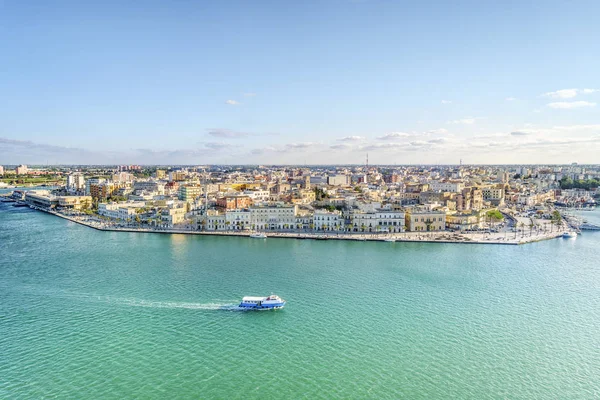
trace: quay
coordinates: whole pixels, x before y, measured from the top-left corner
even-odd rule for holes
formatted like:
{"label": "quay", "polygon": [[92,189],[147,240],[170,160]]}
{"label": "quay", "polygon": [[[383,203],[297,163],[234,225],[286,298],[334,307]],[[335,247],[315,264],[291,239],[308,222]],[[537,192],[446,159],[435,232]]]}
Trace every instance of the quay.
{"label": "quay", "polygon": [[[392,238],[396,242],[481,244],[508,245],[518,245],[553,239],[562,238],[562,232],[538,232],[534,235],[525,236],[507,237],[512,235],[493,233],[463,233],[444,231],[440,232],[405,232],[392,234],[386,233],[328,233],[306,232],[265,232],[269,238],[323,240],[345,240],[356,241],[387,242],[386,239]],[[166,228],[155,229],[131,227],[118,227],[95,221],[86,220],[80,217],[69,216],[55,211],[35,208],[33,209],[44,212],[90,228],[102,231],[139,233],[174,234],[241,237],[250,237],[250,232],[218,231],[201,231]]]}

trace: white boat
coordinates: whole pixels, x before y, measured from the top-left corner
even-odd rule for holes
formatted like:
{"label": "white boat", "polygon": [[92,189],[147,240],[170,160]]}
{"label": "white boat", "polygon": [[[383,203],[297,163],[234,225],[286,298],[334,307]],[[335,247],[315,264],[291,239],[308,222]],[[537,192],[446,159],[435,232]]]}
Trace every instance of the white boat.
{"label": "white boat", "polygon": [[259,297],[247,296],[243,297],[242,301],[239,306],[240,307],[246,309],[254,309],[258,310],[273,309],[280,309],[284,307],[287,302],[278,296],[273,294],[266,297]]}
{"label": "white boat", "polygon": [[577,236],[577,232],[571,231],[567,231],[569,232],[564,232],[562,236],[564,237],[562,238],[576,238]]}
{"label": "white boat", "polygon": [[384,241],[387,242],[396,242],[396,239],[389,237],[387,238],[385,238]]}
{"label": "white boat", "polygon": [[267,238],[267,235],[263,233],[258,233],[258,232],[256,233],[251,233],[249,236],[250,238],[265,239]]}

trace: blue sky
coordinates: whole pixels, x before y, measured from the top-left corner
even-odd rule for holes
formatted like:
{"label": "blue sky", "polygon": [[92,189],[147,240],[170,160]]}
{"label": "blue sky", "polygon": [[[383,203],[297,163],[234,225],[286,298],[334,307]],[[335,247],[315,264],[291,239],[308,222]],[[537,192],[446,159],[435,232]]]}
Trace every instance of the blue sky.
{"label": "blue sky", "polygon": [[286,1],[50,1],[0,1],[0,164],[29,163],[171,163],[194,164],[217,163],[362,163],[368,151],[371,163],[458,163],[461,158],[467,163],[598,163],[600,151],[600,23],[600,2],[594,1],[410,1],[356,0]]}

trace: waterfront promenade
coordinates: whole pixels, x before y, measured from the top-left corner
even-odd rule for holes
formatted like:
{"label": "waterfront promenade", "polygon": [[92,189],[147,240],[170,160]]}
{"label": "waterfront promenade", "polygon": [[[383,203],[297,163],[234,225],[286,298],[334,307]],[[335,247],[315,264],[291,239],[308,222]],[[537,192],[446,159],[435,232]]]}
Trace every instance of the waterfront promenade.
{"label": "waterfront promenade", "polygon": [[[558,228],[544,232],[540,230],[528,232],[458,232],[445,231],[437,232],[372,233],[322,232],[277,232],[273,231],[265,232],[269,238],[305,239],[322,240],[378,241],[383,242],[392,239],[397,242],[454,243],[477,244],[517,245],[558,238],[562,237],[563,230]],[[122,227],[80,216],[69,216],[55,211],[39,210],[97,230],[106,231],[148,233],[197,235],[226,236],[249,237],[251,232],[227,231],[199,231],[190,229],[158,228]]]}

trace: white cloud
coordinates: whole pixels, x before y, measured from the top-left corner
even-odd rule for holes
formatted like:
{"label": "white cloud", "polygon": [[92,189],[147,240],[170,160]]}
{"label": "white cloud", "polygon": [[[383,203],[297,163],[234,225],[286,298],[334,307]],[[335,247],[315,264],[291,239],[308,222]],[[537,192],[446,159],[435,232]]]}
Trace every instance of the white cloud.
{"label": "white cloud", "polygon": [[514,101],[517,99],[514,97],[508,97],[504,100],[509,101]]}
{"label": "white cloud", "polygon": [[456,120],[448,121],[448,123],[453,124],[462,124],[471,125],[475,123],[476,119],[471,117],[467,118],[461,119]]}
{"label": "white cloud", "polygon": [[339,141],[345,141],[343,142],[352,141],[357,141],[364,140],[364,137],[353,135],[351,136],[344,137],[336,140]]}
{"label": "white cloud", "polygon": [[559,102],[547,103],[548,107],[556,109],[570,109],[586,107],[592,107],[596,106],[596,103],[584,101],[574,101],[572,102]]}
{"label": "white cloud", "polygon": [[410,134],[403,132],[392,132],[378,137],[378,139],[385,140],[393,140],[395,139],[408,137],[411,135]]}
{"label": "white cloud", "polygon": [[229,99],[231,100],[226,100],[225,103],[229,105],[235,105],[233,106],[237,105],[241,104],[241,103],[235,100],[233,100]]}
{"label": "white cloud", "polygon": [[447,100],[441,100],[441,104],[451,104],[452,102],[453,101]]}
{"label": "white cloud", "polygon": [[542,95],[543,97],[547,97],[555,99],[568,99],[573,98],[580,94],[591,94],[600,91],[600,90],[596,89],[592,89],[588,88],[580,89],[572,88],[574,89],[565,89],[559,90],[552,92],[548,92]]}

